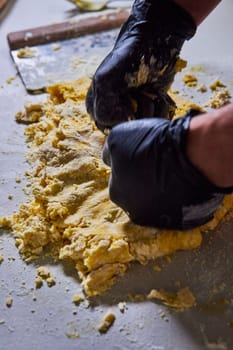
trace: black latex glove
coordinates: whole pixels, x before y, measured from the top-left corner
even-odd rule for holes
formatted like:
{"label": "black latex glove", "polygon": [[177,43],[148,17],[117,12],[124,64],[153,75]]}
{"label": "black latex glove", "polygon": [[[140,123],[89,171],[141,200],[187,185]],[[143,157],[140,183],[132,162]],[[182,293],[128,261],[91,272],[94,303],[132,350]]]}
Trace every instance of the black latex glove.
{"label": "black latex glove", "polygon": [[111,168],[112,172],[110,182],[110,199],[127,212],[132,221],[141,225],[152,226],[160,228],[189,229],[200,225],[210,220],[223,199],[223,193],[233,192],[233,188],[223,189],[215,186],[192,165],[186,157],[185,152],[186,139],[191,117],[198,113],[192,110],[185,117],[172,121],[158,118],[152,119],[144,119],[123,123],[113,128],[106,143],[103,153],[103,159]]}
{"label": "black latex glove", "polygon": [[156,116],[165,117],[171,119],[175,109],[175,104],[167,94],[168,89],[172,83],[175,73],[175,67],[183,42],[192,37],[196,30],[196,26],[191,16],[182,8],[170,0],[135,0],[131,14],[121,30],[113,49],[98,68],[95,74],[87,96],[86,103],[88,113],[92,115],[97,125],[103,132],[105,128],[110,128],[122,122],[137,118],[147,118]]}

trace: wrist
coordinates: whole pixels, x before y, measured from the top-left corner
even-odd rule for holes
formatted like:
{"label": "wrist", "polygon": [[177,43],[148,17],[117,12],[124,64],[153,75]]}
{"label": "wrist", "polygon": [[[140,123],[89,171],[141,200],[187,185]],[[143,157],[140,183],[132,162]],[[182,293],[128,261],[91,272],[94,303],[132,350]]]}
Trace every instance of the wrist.
{"label": "wrist", "polygon": [[191,120],[187,139],[186,150],[187,156],[193,165],[204,175],[208,178],[208,180],[216,186],[224,189],[233,186],[233,160],[232,156],[233,142],[232,136],[233,132],[233,103],[219,110],[198,116]]}
{"label": "wrist", "polygon": [[174,0],[177,4],[184,8],[192,17],[197,25],[199,25],[209,14],[221,1],[222,0],[204,0],[206,1],[200,0],[195,0],[197,1],[189,0]]}
{"label": "wrist", "polygon": [[188,40],[195,34],[196,30],[196,24],[193,18],[189,12],[184,8],[172,0],[135,0],[132,11],[132,14],[138,22],[142,25],[146,24],[155,30],[156,34],[162,37],[167,35],[173,35],[183,41]]}

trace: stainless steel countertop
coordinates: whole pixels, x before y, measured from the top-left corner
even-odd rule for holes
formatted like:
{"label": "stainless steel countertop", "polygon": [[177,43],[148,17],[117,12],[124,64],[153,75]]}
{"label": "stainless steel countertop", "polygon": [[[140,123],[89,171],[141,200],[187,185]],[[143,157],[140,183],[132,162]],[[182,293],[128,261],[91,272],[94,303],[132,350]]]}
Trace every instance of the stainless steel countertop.
{"label": "stainless steel countertop", "polygon": [[[34,285],[37,263],[27,264],[20,258],[12,237],[9,233],[0,231],[0,253],[5,257],[0,267],[0,350],[79,349],[106,349],[115,350],[119,349],[182,350],[198,350],[211,349],[220,350],[233,349],[233,330],[229,325],[233,320],[233,261],[232,257],[233,243],[232,235],[233,221],[221,226],[214,234],[205,234],[201,248],[191,252],[177,252],[170,263],[163,259],[157,261],[163,267],[160,273],[152,269],[154,262],[145,267],[135,264],[113,288],[102,296],[95,299],[89,307],[84,303],[77,307],[72,302],[73,294],[82,291],[75,272],[72,267],[62,263],[44,262],[56,277],[57,283],[52,289],[45,286],[35,291]],[[20,0],[13,1],[13,5],[3,19],[1,14],[0,41],[0,55],[1,59],[0,74],[0,162],[0,216],[13,213],[26,198],[22,190],[25,184],[24,173],[28,166],[25,161],[26,147],[23,134],[24,126],[15,124],[14,117],[15,113],[22,108],[25,101],[40,98],[27,95],[11,60],[6,40],[6,34],[11,31],[52,23],[66,19],[66,10],[72,8],[72,4],[64,0],[51,0],[41,1]],[[233,23],[232,19],[233,5],[232,0],[224,0],[200,27],[194,39],[186,43],[181,56],[189,60],[189,66],[200,64],[206,68],[201,79],[208,82],[220,78],[228,84],[229,89],[233,92],[233,49],[232,45]],[[147,301],[137,302],[127,302],[127,310],[122,314],[117,307],[118,302],[127,300],[127,293],[148,293],[151,288],[174,290],[176,281],[180,281],[181,286],[190,286],[198,301],[198,306],[184,312],[174,312],[162,305]],[[115,323],[106,335],[99,335],[96,326],[109,308],[117,315]],[[5,303],[7,296],[12,296],[13,304],[11,308],[6,307]],[[181,89],[191,99],[194,91],[189,88]],[[203,103],[205,97],[194,94],[194,101]],[[9,85],[5,80],[17,76]],[[22,179],[21,183],[14,182],[17,177]],[[175,85],[180,88],[179,76]],[[13,200],[8,199],[9,194],[13,196]],[[74,339],[79,332],[80,338]]]}

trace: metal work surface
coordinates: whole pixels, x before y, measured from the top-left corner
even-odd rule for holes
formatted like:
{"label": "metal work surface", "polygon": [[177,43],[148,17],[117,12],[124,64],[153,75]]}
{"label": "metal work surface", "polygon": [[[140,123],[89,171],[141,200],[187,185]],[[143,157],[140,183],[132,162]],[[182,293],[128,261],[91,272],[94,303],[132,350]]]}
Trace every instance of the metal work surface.
{"label": "metal work surface", "polygon": [[[18,58],[18,50],[13,50],[12,55],[22,77],[27,90],[31,91],[38,90],[42,90],[50,85],[63,81],[69,81],[73,79],[77,79],[83,76],[92,76],[94,72],[91,68],[101,63],[101,58],[106,56],[109,51],[111,43],[113,43],[119,30],[115,30],[107,32],[103,32],[63,41],[41,45],[31,49],[36,51],[35,57],[24,59]],[[55,44],[60,49],[54,51]],[[92,55],[93,51],[95,47],[95,56]]]}
{"label": "metal work surface", "polygon": [[[170,262],[164,258],[143,267],[138,264],[132,265],[126,275],[119,279],[110,291],[88,303],[85,302],[76,307],[72,302],[73,295],[81,291],[77,275],[72,266],[47,260],[42,261],[56,277],[57,284],[50,289],[45,285],[37,290],[34,285],[38,262],[27,264],[21,259],[14,244],[14,239],[9,232],[0,231],[0,254],[4,256],[4,260],[0,265],[0,350],[28,350],[53,349],[62,350],[83,349],[135,350],[139,349],[160,350],[233,350],[233,277],[232,240],[233,221],[222,225],[212,234],[205,234],[201,248],[190,252],[179,252],[173,255]],[[0,78],[0,185],[0,216],[13,213],[26,198],[23,189],[25,182],[24,174],[28,166],[25,160],[26,147],[23,134],[24,126],[15,123],[14,118],[17,111],[22,109],[25,101],[37,99],[41,100],[43,96],[28,96],[13,66],[5,38],[8,32],[46,24],[67,19],[66,13],[72,6],[68,1],[62,0],[33,1],[27,0],[19,0],[14,2],[9,12],[0,16],[0,55],[1,59]],[[233,53],[232,42],[233,24],[232,20],[233,6],[232,0],[225,0],[201,26],[195,38],[184,46],[182,57],[188,60],[189,66],[200,65],[204,66],[204,71],[196,73],[201,81],[207,84],[218,78],[228,85],[229,90],[233,93]],[[197,306],[184,312],[176,312],[160,304],[149,301],[130,301],[127,294],[146,294],[153,288],[175,291],[179,280],[180,287],[189,286],[197,300]],[[100,335],[96,327],[107,311],[112,310],[116,316],[115,323],[106,334]],[[182,93],[194,102],[204,104],[209,95],[195,93],[195,89],[182,86]],[[124,313],[120,312],[117,303],[127,301],[127,307]],[[8,297],[13,297],[13,305],[9,308],[5,305]],[[181,89],[180,76],[178,76],[174,88]],[[160,272],[153,270],[155,263],[162,267]],[[17,183],[15,178],[21,178],[21,182]]]}

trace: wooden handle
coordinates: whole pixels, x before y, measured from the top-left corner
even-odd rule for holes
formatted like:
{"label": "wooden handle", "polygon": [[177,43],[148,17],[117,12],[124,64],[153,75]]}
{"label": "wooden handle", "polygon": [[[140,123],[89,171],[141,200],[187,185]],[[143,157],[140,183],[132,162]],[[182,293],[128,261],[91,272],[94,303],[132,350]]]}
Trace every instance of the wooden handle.
{"label": "wooden handle", "polygon": [[26,46],[34,46],[47,43],[78,37],[87,34],[104,31],[120,27],[129,15],[129,11],[122,11],[109,14],[102,15],[97,17],[92,17],[84,19],[74,22],[66,22],[45,26],[9,33],[7,36],[9,47],[13,50],[22,48]]}

